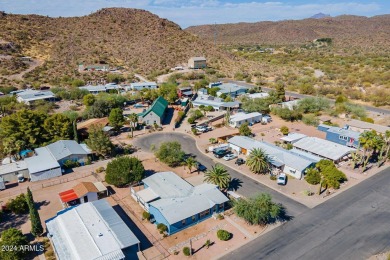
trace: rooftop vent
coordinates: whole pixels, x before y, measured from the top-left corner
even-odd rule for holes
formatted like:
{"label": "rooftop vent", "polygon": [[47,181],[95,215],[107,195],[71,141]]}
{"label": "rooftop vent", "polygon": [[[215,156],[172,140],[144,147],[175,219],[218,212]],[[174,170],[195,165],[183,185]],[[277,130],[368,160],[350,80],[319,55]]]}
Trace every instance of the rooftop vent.
{"label": "rooftop vent", "polygon": [[104,234],[100,233],[99,232],[98,237],[102,237],[103,235]]}

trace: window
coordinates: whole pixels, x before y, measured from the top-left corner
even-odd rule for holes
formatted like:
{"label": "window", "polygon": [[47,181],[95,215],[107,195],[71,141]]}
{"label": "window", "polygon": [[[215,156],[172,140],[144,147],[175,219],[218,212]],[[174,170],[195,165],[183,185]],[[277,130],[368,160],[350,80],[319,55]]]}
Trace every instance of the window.
{"label": "window", "polygon": [[185,225],[186,224],[186,220],[184,220],[186,219],[182,220],[182,225]]}
{"label": "window", "polygon": [[208,215],[209,213],[210,215],[210,209],[209,209],[207,210],[206,210],[200,213],[200,218],[201,218]]}

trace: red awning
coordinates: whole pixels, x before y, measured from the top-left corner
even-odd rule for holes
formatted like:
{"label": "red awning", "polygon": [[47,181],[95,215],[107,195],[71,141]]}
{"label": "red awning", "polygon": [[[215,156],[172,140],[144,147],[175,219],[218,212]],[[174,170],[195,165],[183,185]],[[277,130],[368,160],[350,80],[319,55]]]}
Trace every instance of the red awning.
{"label": "red awning", "polygon": [[76,199],[78,199],[78,197],[74,191],[75,190],[71,189],[60,193],[59,194],[60,197],[62,202],[66,203],[67,202],[72,201]]}

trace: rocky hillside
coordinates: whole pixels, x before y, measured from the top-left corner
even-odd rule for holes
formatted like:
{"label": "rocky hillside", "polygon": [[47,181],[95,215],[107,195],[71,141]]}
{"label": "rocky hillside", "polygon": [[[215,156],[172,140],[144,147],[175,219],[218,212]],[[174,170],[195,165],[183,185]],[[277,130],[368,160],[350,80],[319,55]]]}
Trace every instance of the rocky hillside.
{"label": "rocky hillside", "polygon": [[266,44],[273,45],[304,44],[318,38],[332,38],[335,45],[343,48],[356,47],[363,50],[380,49],[389,49],[390,45],[390,15],[383,15],[369,18],[365,17],[353,16],[326,17],[318,19],[291,20],[275,22],[239,23],[235,24],[207,25],[188,27],[187,31],[206,39],[210,40],[214,40],[214,34],[217,30],[217,41],[222,44]]}
{"label": "rocky hillside", "polygon": [[36,78],[74,76],[77,64],[81,62],[90,63],[104,62],[116,66],[123,66],[131,71],[140,73],[145,75],[174,66],[187,61],[190,56],[206,56],[212,65],[218,67],[218,63],[228,64],[233,62],[231,56],[192,34],[183,30],[176,24],[144,10],[117,8],[110,8],[101,10],[88,16],[67,18],[53,18],[35,15],[17,15],[0,13],[0,56],[31,56],[46,61],[32,76]]}

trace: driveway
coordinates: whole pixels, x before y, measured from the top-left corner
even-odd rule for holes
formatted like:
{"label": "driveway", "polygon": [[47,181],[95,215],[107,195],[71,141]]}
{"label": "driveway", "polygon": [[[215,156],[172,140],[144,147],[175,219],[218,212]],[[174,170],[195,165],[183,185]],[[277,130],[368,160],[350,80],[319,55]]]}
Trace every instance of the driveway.
{"label": "driveway", "polygon": [[[236,183],[240,183],[237,191],[244,196],[249,197],[257,193],[269,193],[275,202],[281,203],[286,208],[288,216],[296,217],[309,209],[302,204],[289,198],[278,192],[266,186],[243,175],[237,171],[229,168],[227,168],[232,178]],[[194,154],[199,162],[204,165],[209,169],[217,163],[198,150],[194,138],[188,135],[179,133],[156,133],[154,134],[150,134],[135,140],[133,144],[145,151],[149,151],[152,144],[158,145],[159,143],[169,141],[176,141],[181,142],[182,150],[188,153]]]}

